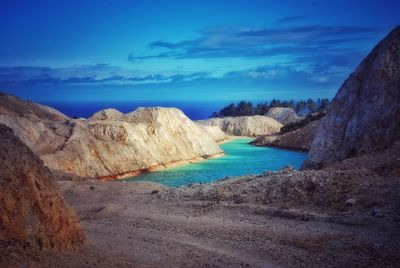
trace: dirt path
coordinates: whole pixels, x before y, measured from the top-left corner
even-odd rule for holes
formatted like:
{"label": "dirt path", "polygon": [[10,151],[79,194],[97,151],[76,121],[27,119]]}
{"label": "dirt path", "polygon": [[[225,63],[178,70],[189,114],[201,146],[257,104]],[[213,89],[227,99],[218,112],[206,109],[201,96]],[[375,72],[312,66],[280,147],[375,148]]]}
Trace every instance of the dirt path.
{"label": "dirt path", "polygon": [[391,258],[390,251],[383,250],[385,246],[382,241],[386,241],[399,230],[392,226],[383,226],[378,223],[373,226],[357,223],[336,223],[326,215],[318,214],[310,220],[293,213],[282,214],[264,213],[270,209],[257,206],[256,210],[252,204],[237,204],[226,202],[203,201],[166,198],[161,185],[142,183],[102,182],[66,182],[59,182],[59,186],[66,199],[77,211],[88,234],[88,241],[85,246],[73,254],[53,256],[50,260],[50,266],[61,265],[67,267],[244,267],[267,267],[298,266],[316,267],[327,266],[367,266],[373,264],[385,265],[385,258]]}

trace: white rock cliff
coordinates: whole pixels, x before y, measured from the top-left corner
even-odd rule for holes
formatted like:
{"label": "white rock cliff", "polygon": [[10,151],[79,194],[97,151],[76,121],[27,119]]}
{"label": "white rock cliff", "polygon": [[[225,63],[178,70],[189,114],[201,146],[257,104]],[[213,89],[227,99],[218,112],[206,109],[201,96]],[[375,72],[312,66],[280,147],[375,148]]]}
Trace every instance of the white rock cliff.
{"label": "white rock cliff", "polygon": [[221,118],[212,118],[205,120],[200,120],[196,122],[203,125],[214,126],[218,126],[221,130],[230,135],[241,136],[256,136],[272,134],[279,132],[283,125],[274,119],[264,116],[255,115],[253,116],[227,117]]}
{"label": "white rock cliff", "polygon": [[[51,108],[23,101],[15,97],[7,95],[0,95],[0,122],[12,128],[16,134],[27,145],[42,159],[47,166],[53,169],[86,177],[92,177],[110,179],[137,175],[141,173],[179,164],[222,155],[223,151],[209,134],[183,114],[180,110],[173,108],[139,108],[133,112],[126,114],[110,109],[98,112],[87,120],[71,119]],[[14,102],[12,106],[8,105],[10,101]]]}

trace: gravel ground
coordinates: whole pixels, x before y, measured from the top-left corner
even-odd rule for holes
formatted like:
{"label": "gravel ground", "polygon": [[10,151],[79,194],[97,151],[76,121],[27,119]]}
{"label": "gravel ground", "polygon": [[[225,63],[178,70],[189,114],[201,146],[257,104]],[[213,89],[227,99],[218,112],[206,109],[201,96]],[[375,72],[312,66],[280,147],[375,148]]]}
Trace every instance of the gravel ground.
{"label": "gravel ground", "polygon": [[74,253],[53,255],[48,258],[48,266],[77,267],[366,267],[398,267],[400,263],[400,178],[393,172],[383,175],[362,166],[360,162],[350,170],[340,170],[339,165],[333,170],[309,171],[294,171],[290,167],[281,171],[226,179],[213,183],[170,189],[156,184],[133,182],[58,181],[59,189],[69,204],[76,210],[87,233],[88,239],[87,244]]}

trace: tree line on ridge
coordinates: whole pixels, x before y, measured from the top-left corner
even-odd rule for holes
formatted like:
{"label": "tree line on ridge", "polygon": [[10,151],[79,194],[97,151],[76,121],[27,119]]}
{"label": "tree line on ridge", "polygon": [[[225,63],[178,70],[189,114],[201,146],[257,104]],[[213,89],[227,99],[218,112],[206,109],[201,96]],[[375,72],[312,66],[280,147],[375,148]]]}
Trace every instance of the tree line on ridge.
{"label": "tree line on ridge", "polygon": [[293,109],[299,115],[304,115],[317,112],[323,112],[327,110],[331,102],[328,98],[318,98],[316,101],[310,98],[306,100],[286,100],[282,101],[274,98],[269,102],[260,102],[255,105],[251,102],[242,100],[237,103],[231,103],[223,108],[217,112],[213,112],[210,118],[216,117],[239,116],[264,115],[268,112],[270,108],[277,107],[288,107]]}

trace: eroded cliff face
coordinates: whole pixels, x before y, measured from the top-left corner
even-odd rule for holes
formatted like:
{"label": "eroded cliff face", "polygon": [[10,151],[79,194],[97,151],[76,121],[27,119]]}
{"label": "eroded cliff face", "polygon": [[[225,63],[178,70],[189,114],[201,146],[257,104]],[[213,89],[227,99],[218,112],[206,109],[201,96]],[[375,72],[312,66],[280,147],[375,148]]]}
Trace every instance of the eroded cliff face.
{"label": "eroded cliff face", "polygon": [[213,138],[215,142],[222,142],[228,139],[228,137],[218,126],[204,125],[197,123],[203,131]]}
{"label": "eroded cliff face", "polygon": [[48,168],[44,167],[43,162],[25,145],[13,134],[11,129],[0,123],[0,241],[0,247],[1,251],[0,266],[5,267],[30,266],[25,259],[33,260],[39,257],[42,251],[51,249],[58,250],[68,250],[76,248],[84,242],[84,235],[77,217],[65,204],[63,199],[58,193],[53,183],[54,179]]}
{"label": "eroded cliff face", "polygon": [[29,101],[25,101],[18,98],[14,96],[5,94],[0,92],[0,115],[11,115],[15,116],[34,115],[39,118],[44,120],[59,121],[64,121],[70,119],[69,117],[65,115],[53,108]]}
{"label": "eroded cliff face", "polygon": [[274,107],[269,109],[269,110],[265,116],[270,117],[276,120],[284,125],[297,122],[301,120],[302,118],[303,117],[299,117],[293,109],[288,107]]}
{"label": "eroded cliff face", "polygon": [[205,120],[201,120],[197,121],[199,124],[213,126],[218,126],[221,130],[230,135],[241,136],[257,136],[271,134],[279,132],[283,125],[274,119],[264,116],[260,116],[257,115],[253,116],[230,117],[218,118],[212,118]]}
{"label": "eroded cliff face", "polygon": [[[63,135],[68,129],[67,122],[72,119],[50,107],[27,101],[22,100],[14,96],[0,93],[0,122],[13,129],[15,135],[19,138],[30,148],[36,153],[45,150],[53,150],[55,146],[62,143],[64,138]],[[53,130],[58,129],[58,131]]]}
{"label": "eroded cliff face", "polygon": [[337,93],[327,114],[322,120],[310,151],[310,158],[305,167],[319,168],[336,161],[374,151],[390,146],[400,137],[400,27],[396,27],[385,39],[380,42],[349,77]]}
{"label": "eroded cliff face", "polygon": [[[222,151],[210,135],[184,115],[180,110],[173,108],[140,108],[133,112],[125,114],[113,109],[99,111],[87,120],[71,119],[55,110],[54,116],[42,116],[37,110],[44,109],[52,113],[53,109],[42,106],[25,102],[15,97],[3,94],[0,99],[5,98],[0,103],[0,107],[8,107],[0,110],[0,121],[13,129],[18,137],[36,153],[49,168],[86,177],[92,177],[110,179],[137,175],[144,172],[183,163],[221,155]],[[9,99],[16,103],[12,106],[8,105]],[[35,109],[24,109],[28,105]]]}
{"label": "eroded cliff face", "polygon": [[283,134],[277,134],[261,136],[251,142],[252,145],[261,146],[269,146],[281,148],[286,149],[302,151],[309,151],[310,147],[315,135],[319,125],[320,120],[315,120],[300,128],[287,132]]}
{"label": "eroded cliff face", "polygon": [[42,158],[48,166],[54,169],[75,173],[81,176],[96,177],[107,179],[138,175],[142,172],[150,171],[169,166],[219,155],[223,153],[216,142],[199,127],[183,114],[180,110],[173,108],[140,108],[126,115],[116,114],[99,119],[98,114],[84,122],[76,121],[71,129],[71,135],[61,149],[51,154],[43,155]]}

